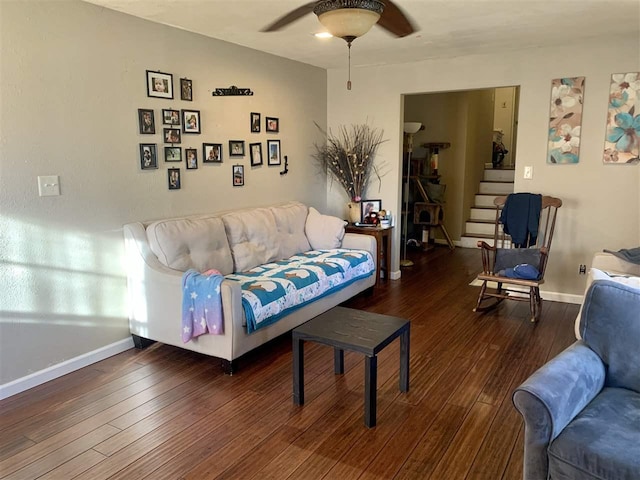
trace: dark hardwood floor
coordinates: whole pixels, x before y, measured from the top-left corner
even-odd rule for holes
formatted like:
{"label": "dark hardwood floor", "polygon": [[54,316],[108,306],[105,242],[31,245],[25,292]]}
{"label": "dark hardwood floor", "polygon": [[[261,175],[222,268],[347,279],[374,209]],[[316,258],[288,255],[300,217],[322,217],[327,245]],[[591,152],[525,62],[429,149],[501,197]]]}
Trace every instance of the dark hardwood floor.
{"label": "dark hardwood floor", "polygon": [[472,312],[479,289],[468,285],[481,266],[478,250],[436,248],[427,253],[411,252],[416,266],[403,270],[402,280],[382,283],[372,296],[359,296],[345,306],[411,319],[411,351],[410,393],[403,394],[398,391],[399,341],[395,341],[379,354],[377,427],[369,430],[363,425],[364,363],[361,355],[345,353],[345,375],[333,375],[333,354],[330,348],[309,342],[305,348],[305,406],[292,405],[291,337],[286,335],[242,359],[238,373],[226,377],[215,359],[157,343],[143,351],[130,350],[0,402],[0,478],[7,479],[306,479],[521,479],[523,425],[511,402],[511,392],[539,366],[573,342],[573,323],[579,306],[545,301],[540,323],[531,325],[527,303],[505,301],[494,311],[480,315]]}

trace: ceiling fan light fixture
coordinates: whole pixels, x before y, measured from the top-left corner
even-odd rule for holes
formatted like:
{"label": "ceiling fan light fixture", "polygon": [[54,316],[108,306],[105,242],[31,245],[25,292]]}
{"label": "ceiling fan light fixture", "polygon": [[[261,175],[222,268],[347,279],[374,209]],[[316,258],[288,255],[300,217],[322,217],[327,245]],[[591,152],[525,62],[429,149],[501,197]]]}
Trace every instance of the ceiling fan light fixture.
{"label": "ceiling fan light fixture", "polygon": [[355,39],[367,33],[378,21],[384,9],[384,5],[381,1],[375,0],[326,0],[317,4],[313,11],[317,15],[320,22],[333,36],[342,38],[349,43]]}

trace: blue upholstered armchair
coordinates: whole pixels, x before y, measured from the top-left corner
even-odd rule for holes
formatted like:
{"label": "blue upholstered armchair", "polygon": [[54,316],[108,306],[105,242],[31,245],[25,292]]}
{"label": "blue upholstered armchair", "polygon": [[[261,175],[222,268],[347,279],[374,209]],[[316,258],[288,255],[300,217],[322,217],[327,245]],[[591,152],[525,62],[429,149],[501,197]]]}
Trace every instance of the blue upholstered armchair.
{"label": "blue upholstered armchair", "polygon": [[524,456],[524,480],[610,479],[623,480],[640,479],[640,290],[606,280],[596,280],[587,292],[580,322],[581,341],[576,342],[538,370],[514,392],[513,402],[525,421]]}

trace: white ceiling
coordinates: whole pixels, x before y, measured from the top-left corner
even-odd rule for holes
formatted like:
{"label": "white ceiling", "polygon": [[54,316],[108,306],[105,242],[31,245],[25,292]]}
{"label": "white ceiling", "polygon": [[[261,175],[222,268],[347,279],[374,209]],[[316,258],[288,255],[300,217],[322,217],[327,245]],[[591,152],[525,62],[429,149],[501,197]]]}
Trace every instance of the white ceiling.
{"label": "white ceiling", "polygon": [[[404,63],[428,59],[507,51],[533,47],[579,44],[581,39],[614,35],[635,37],[640,48],[640,0],[395,0],[417,27],[417,32],[405,38],[396,38],[377,26],[352,44],[352,65],[356,66]],[[279,32],[265,33],[259,31],[274,20],[307,2],[301,0],[84,0],[91,3],[146,19],[324,68],[346,67],[347,47],[343,40],[335,38],[321,40],[312,35],[323,29],[312,12]],[[616,55],[639,55],[637,50],[633,52],[611,52]]]}

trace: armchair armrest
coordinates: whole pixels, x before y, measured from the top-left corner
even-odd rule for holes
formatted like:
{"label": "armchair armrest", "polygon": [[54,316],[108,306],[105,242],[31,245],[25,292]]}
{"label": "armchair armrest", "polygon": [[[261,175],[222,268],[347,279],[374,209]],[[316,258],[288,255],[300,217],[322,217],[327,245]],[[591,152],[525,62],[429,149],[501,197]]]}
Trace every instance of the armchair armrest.
{"label": "armchair armrest", "polygon": [[548,464],[547,447],[579,412],[602,390],[605,379],[605,367],[599,356],[582,342],[578,341],[540,368],[515,390],[513,397],[513,403],[525,421],[524,460],[524,480],[547,479]]}

